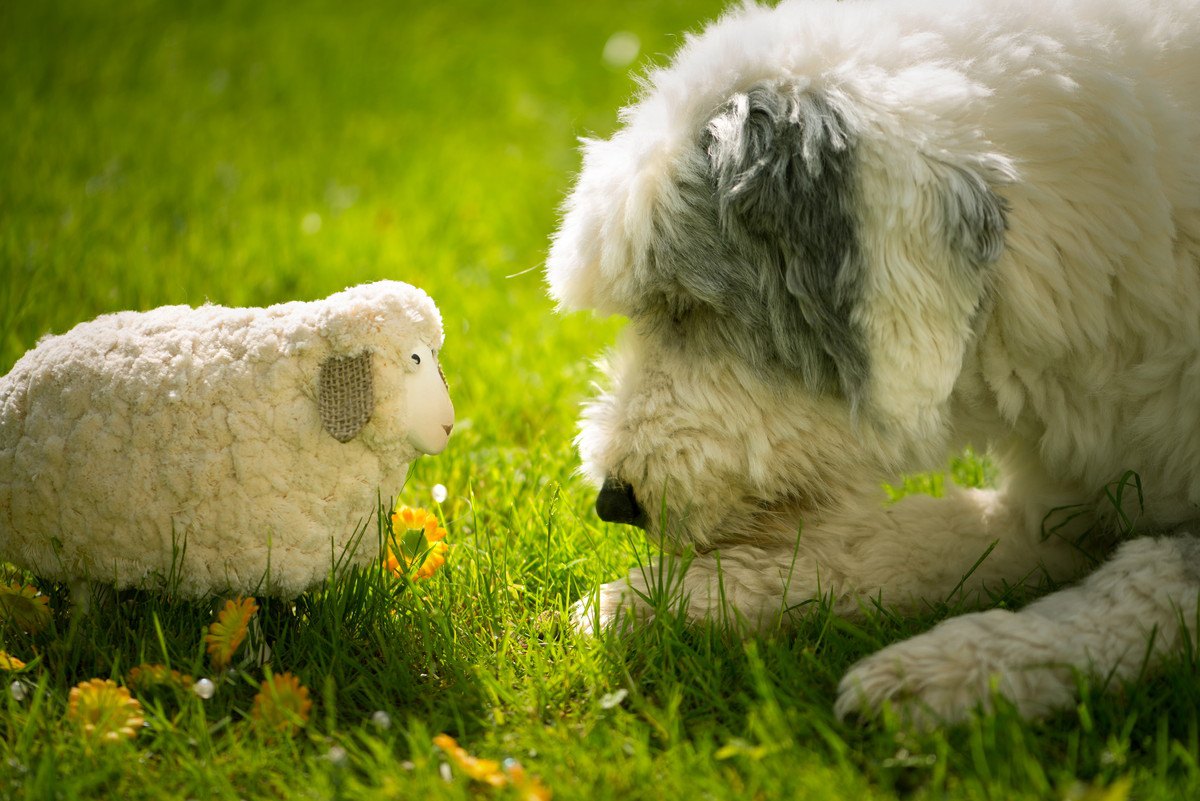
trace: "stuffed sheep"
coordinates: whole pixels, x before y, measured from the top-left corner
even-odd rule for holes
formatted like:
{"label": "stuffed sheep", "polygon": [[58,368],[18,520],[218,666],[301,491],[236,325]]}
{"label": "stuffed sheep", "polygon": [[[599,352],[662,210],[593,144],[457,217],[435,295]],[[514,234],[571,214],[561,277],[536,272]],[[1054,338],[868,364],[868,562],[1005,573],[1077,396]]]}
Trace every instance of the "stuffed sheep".
{"label": "stuffed sheep", "polygon": [[0,557],[44,577],[70,582],[77,592],[93,581],[120,587],[157,587],[169,581],[185,595],[255,592],[290,598],[325,579],[334,562],[364,564],[378,555],[374,513],[379,499],[402,488],[410,462],[420,454],[438,454],[448,443],[454,412],[437,356],[443,337],[439,311],[425,292],[400,282],[385,281],[353,287],[320,301],[285,303],[265,308],[171,307],[106,315],[38,343],[0,382]]}

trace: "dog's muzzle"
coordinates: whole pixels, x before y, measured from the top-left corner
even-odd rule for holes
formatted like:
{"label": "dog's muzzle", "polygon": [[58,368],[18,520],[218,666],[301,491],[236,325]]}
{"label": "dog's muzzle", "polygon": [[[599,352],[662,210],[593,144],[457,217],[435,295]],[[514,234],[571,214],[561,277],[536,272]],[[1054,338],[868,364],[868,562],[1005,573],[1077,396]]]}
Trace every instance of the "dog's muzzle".
{"label": "dog's muzzle", "polygon": [[605,482],[597,498],[596,511],[601,520],[606,522],[626,524],[646,528],[647,521],[643,510],[639,504],[633,489],[630,485],[610,477]]}

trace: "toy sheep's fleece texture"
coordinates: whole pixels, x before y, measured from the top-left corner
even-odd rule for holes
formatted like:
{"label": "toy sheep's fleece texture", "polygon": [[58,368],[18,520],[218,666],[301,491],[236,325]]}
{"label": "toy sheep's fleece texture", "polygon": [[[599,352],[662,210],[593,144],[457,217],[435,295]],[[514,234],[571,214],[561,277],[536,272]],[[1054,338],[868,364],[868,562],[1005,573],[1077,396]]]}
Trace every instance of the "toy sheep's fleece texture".
{"label": "toy sheep's fleece texture", "polygon": [[[401,490],[409,463],[419,454],[406,437],[406,382],[419,367],[411,358],[416,347],[435,354],[443,339],[439,310],[423,291],[396,281],[355,286],[321,301],[284,303],[266,308],[169,306],[148,311],[111,313],[39,342],[0,382],[0,556],[52,580],[105,582],[120,587],[160,586],[174,570],[182,595],[253,591],[290,598],[324,579],[365,522],[368,529],[348,561],[362,563],[378,554],[374,512],[379,497]],[[322,365],[369,361],[375,404],[355,437],[341,443],[324,426],[317,406]]]}
{"label": "toy sheep's fleece texture", "polygon": [[[1193,0],[806,0],[769,6],[743,5],[686,42],[671,63],[652,71],[612,138],[584,142],[583,165],[546,263],[551,291],[564,306],[626,315],[631,321],[607,363],[606,390],[586,408],[578,442],[585,472],[601,489],[597,506],[604,519],[642,525],[671,551],[693,551],[678,588],[677,610],[691,619],[737,620],[768,628],[827,599],[840,614],[856,615],[880,602],[892,609],[925,609],[944,602],[985,605],[1013,583],[1081,581],[1017,611],[991,610],[952,618],[919,637],[891,645],[852,668],[841,685],[836,711],[871,713],[887,703],[913,718],[959,720],[998,688],[1027,716],[1072,706],[1077,670],[1113,686],[1146,674],[1196,636],[1200,569],[1200,88],[1200,2]],[[990,451],[1003,476],[1000,487],[886,501],[881,485],[910,472],[939,469],[967,444]],[[648,616],[647,589],[666,580],[655,565],[603,586],[575,610],[580,628],[609,625],[624,608]],[[1105,494],[1124,488],[1124,514],[1140,517],[1135,540]]]}

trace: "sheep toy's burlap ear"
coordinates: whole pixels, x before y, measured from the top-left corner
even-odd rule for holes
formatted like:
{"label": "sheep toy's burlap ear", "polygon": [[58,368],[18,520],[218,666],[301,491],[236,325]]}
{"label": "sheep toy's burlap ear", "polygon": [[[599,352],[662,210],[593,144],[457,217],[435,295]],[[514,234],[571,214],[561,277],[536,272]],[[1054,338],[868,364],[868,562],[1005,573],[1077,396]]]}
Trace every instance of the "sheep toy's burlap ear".
{"label": "sheep toy's burlap ear", "polygon": [[372,416],[374,405],[373,385],[370,352],[366,351],[356,356],[348,357],[334,356],[327,359],[321,364],[318,382],[318,408],[321,421],[325,430],[340,442],[344,443],[355,437]]}

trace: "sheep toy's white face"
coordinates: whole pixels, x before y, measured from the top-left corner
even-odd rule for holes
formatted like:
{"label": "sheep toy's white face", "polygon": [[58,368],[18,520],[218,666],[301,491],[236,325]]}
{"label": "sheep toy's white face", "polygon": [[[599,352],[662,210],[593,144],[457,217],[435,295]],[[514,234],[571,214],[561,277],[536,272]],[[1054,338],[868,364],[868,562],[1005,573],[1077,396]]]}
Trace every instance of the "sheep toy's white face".
{"label": "sheep toy's white face", "polygon": [[436,352],[426,345],[422,344],[410,350],[409,357],[413,366],[406,378],[407,418],[409,427],[408,438],[413,447],[422,453],[432,455],[440,453],[446,446],[454,424],[454,411],[445,379],[438,362]]}

